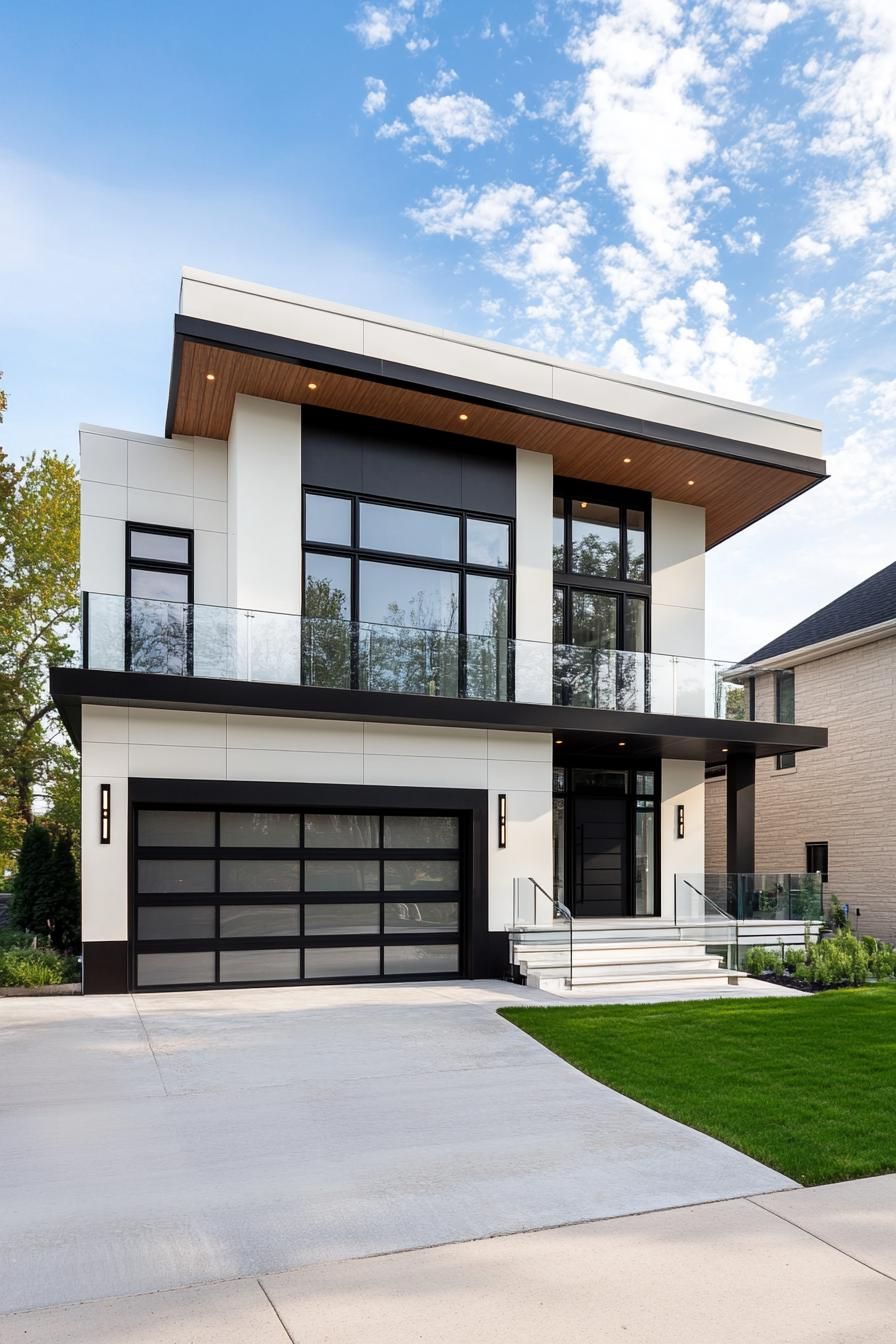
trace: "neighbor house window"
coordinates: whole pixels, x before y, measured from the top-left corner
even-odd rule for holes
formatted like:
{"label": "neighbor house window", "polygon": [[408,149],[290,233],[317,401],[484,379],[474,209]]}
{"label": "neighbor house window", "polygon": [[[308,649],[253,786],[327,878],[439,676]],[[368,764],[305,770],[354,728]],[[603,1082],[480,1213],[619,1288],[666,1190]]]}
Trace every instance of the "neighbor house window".
{"label": "neighbor house window", "polygon": [[820,873],[822,882],[826,883],[828,879],[828,842],[811,842],[806,844],[806,869],[808,873]]}
{"label": "neighbor house window", "polygon": [[[776,722],[783,724],[795,724],[795,673],[791,670],[775,672],[775,700]],[[780,770],[794,768],[796,764],[795,752],[787,752],[776,756],[776,769]]]}
{"label": "neighbor house window", "polygon": [[126,665],[130,671],[191,675],[192,665],[193,536],[191,531],[128,523],[126,527],[126,568],[125,613]]}
{"label": "neighbor house window", "polygon": [[316,685],[500,700],[508,699],[511,611],[512,523],[508,520],[308,489],[304,497],[304,681]]}

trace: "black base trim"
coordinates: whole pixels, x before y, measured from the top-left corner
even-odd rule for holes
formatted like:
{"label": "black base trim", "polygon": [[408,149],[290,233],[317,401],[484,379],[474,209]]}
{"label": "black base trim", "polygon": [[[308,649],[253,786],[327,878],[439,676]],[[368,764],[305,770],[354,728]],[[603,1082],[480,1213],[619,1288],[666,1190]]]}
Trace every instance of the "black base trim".
{"label": "black base trim", "polygon": [[120,994],[128,992],[128,944],[126,940],[85,942],[82,946],[83,994]]}

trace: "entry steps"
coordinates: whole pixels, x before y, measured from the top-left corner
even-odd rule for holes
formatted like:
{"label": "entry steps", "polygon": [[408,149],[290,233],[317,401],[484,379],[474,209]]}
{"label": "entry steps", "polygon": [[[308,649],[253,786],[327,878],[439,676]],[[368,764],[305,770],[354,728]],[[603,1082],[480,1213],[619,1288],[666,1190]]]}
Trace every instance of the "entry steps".
{"label": "entry steps", "polygon": [[[572,961],[572,988],[587,987],[598,990],[603,986],[614,989],[630,985],[643,989],[651,984],[661,988],[673,983],[680,988],[737,985],[745,973],[724,967],[719,955],[708,953],[706,943],[680,938],[676,929],[657,931],[661,936],[633,937],[630,928],[597,932],[592,928],[574,929]],[[515,931],[511,936],[512,960],[519,974],[527,985],[553,991],[570,988],[569,929],[558,927],[554,929]]]}

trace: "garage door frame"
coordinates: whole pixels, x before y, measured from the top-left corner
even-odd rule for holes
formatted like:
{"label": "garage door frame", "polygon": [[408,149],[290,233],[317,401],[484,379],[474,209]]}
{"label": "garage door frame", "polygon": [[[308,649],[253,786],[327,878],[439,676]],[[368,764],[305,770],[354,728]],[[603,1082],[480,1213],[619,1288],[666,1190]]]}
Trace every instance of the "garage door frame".
{"label": "garage door frame", "polygon": [[[460,815],[462,868],[469,894],[465,912],[461,915],[460,978],[502,977],[506,969],[506,937],[501,933],[490,933],[488,927],[488,791],[365,785],[133,778],[129,780],[128,835],[128,975],[131,992],[171,992],[177,988],[147,987],[138,991],[136,975],[136,857],[137,853],[136,818],[138,806],[276,809],[354,811],[436,812],[455,813]],[[408,981],[408,976],[383,976],[363,981],[370,984]],[[330,982],[323,978],[302,984],[352,983],[343,979]],[[231,984],[206,984],[203,989],[232,988]],[[292,981],[263,981],[267,985],[297,983]],[[443,980],[459,978],[451,974],[443,974]]]}

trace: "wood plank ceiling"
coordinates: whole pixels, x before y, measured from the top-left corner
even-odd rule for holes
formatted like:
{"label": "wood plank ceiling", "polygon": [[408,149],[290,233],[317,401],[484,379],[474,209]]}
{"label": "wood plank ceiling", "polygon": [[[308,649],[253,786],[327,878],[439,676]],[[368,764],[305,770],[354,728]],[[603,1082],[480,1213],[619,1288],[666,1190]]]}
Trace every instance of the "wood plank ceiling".
{"label": "wood plank ceiling", "polygon": [[706,548],[719,543],[819,481],[819,476],[574,425],[533,415],[493,408],[429,393],[185,340],[183,345],[173,432],[222,440],[228,438],[235,395],[240,393],[296,404],[308,404],[512,445],[553,455],[555,474],[645,491],[661,499],[702,506],[706,511]]}

